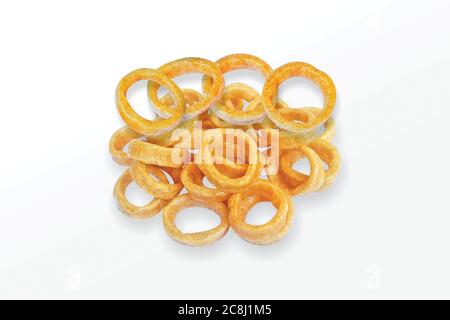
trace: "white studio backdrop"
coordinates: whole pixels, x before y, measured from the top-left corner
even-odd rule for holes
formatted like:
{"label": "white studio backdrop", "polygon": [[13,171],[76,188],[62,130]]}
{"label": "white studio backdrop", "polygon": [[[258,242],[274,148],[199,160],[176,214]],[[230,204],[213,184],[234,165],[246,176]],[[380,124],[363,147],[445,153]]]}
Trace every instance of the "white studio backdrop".
{"label": "white studio backdrop", "polygon": [[[0,127],[3,150],[0,162],[0,298],[43,298],[234,299],[357,298],[366,299],[397,298],[450,298],[450,208],[448,200],[449,160],[448,142],[450,51],[450,3],[446,1],[231,1],[200,1],[17,1],[0,3],[0,75],[2,123]],[[295,198],[296,218],[291,232],[280,242],[268,247],[258,247],[244,242],[231,231],[215,245],[203,248],[190,248],[174,242],[164,232],[160,216],[144,221],[132,220],[119,212],[112,197],[112,188],[123,168],[113,162],[108,153],[109,136],[123,124],[114,105],[114,89],[120,78],[133,69],[143,67],[155,68],[168,61],[187,56],[200,56],[214,61],[225,55],[238,52],[255,54],[275,67],[291,61],[305,61],[328,73],[337,85],[338,101],[334,115],[337,122],[336,144],[342,155],[342,170],[335,184],[327,192]],[[290,80],[281,88],[280,95],[292,105],[320,105],[322,98],[318,89],[301,80]],[[185,231],[215,224],[214,214],[190,208],[179,220]],[[141,114],[150,116],[143,84],[132,87],[130,99]],[[245,81],[260,89],[264,81],[251,71],[226,75],[227,82]],[[270,217],[274,209],[261,204],[251,218],[256,220]],[[200,75],[180,79],[182,86],[199,87]],[[138,203],[144,203],[147,198],[135,187],[129,196]]]}

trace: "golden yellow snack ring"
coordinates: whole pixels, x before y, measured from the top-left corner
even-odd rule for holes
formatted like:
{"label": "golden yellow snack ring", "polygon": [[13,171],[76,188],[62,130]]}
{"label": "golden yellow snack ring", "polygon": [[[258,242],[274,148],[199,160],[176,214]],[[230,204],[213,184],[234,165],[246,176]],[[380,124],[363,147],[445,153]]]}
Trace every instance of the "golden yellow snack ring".
{"label": "golden yellow snack ring", "polygon": [[[161,72],[151,69],[138,69],[131,72],[121,79],[116,89],[116,104],[120,115],[130,128],[139,133],[146,136],[156,136],[164,134],[173,129],[181,123],[186,107],[186,102],[182,92],[172,80]],[[129,103],[126,96],[127,90],[135,83],[141,80],[147,80],[151,83],[158,83],[158,84],[166,87],[173,95],[176,102],[175,106],[172,110],[170,118],[166,119],[158,118],[160,119],[150,120],[146,119],[136,113]]]}
{"label": "golden yellow snack ring", "polygon": [[[116,199],[120,209],[126,214],[133,217],[138,218],[146,218],[151,217],[158,214],[164,207],[168,202],[168,200],[161,199],[155,198],[148,204],[144,206],[140,207],[134,205],[127,200],[125,193],[128,186],[133,180],[129,169],[127,169],[118,180],[114,188],[114,196]],[[163,173],[162,176],[158,176],[163,182],[166,178]]]}
{"label": "golden yellow snack ring", "polygon": [[148,142],[138,140],[134,140],[129,143],[129,148],[128,153],[129,157],[135,160],[148,164],[166,167],[177,168],[183,167],[186,162],[186,157],[190,155],[185,155],[186,150],[179,148],[164,147]]}
{"label": "golden yellow snack ring", "polygon": [[339,172],[341,163],[340,159],[340,155],[337,149],[329,142],[323,139],[319,139],[310,144],[309,147],[315,151],[323,161],[327,164],[328,168],[325,172],[324,182],[318,191],[322,191],[329,187],[333,183],[337,176]]}
{"label": "golden yellow snack ring", "polygon": [[181,175],[181,180],[184,186],[188,191],[190,195],[193,199],[205,201],[217,202],[221,202],[225,201],[230,197],[230,193],[217,189],[207,188],[209,187],[204,186],[203,182],[204,175],[198,168],[195,164],[187,164],[183,169]]}
{"label": "golden yellow snack ring", "polygon": [[[266,113],[262,101],[260,94],[254,88],[242,83],[234,83],[225,87],[222,99],[217,102],[211,109],[218,117],[227,122],[234,125],[249,125],[263,121],[266,117]],[[242,110],[239,108],[234,107],[234,103],[226,103],[230,101],[242,100],[243,99],[249,103],[247,110]]]}
{"label": "golden yellow snack ring", "polygon": [[[307,146],[317,154],[320,159],[320,162],[325,162],[329,168],[324,171],[323,181],[316,191],[322,191],[330,186],[336,178],[340,168],[340,156],[336,148],[329,142],[323,139],[319,139]],[[304,183],[308,177],[308,176],[294,170],[291,166],[297,159],[282,158],[280,162],[280,169],[286,180],[290,181],[292,185],[296,185]]]}
{"label": "golden yellow snack ring", "polygon": [[161,173],[164,168],[151,165],[147,165],[139,161],[135,161],[131,167],[130,172],[134,181],[144,190],[155,197],[167,200],[169,200],[177,196],[183,188],[183,184],[181,183],[179,174],[170,174],[174,172],[165,169],[171,176],[174,182],[173,185],[167,181],[163,181],[157,178],[156,177]]}
{"label": "golden yellow snack ring", "polygon": [[123,151],[124,147],[131,141],[139,138],[143,136],[131,130],[128,126],[124,126],[118,130],[114,133],[110,140],[109,147],[109,151],[114,161],[119,164],[128,166],[132,164],[134,160],[129,157],[127,153]]}
{"label": "golden yellow snack ring", "polygon": [[[224,85],[223,75],[219,68],[212,62],[205,59],[192,57],[180,59],[170,62],[158,68],[158,70],[170,78],[173,78],[188,73],[200,73],[211,76],[214,82],[208,91],[204,92],[205,96],[203,99],[187,107],[184,116],[184,120],[188,120],[193,118],[208,110],[210,106],[216,102],[220,97],[222,93]],[[157,94],[160,84],[153,82],[148,82],[148,96],[158,114],[168,117],[172,115],[173,108],[169,107],[160,101]]]}
{"label": "golden yellow snack ring", "polygon": [[[322,165],[322,161],[315,151],[311,148],[307,146],[301,146],[301,148],[297,150],[291,150],[284,153],[280,160],[280,168],[276,174],[267,174],[269,180],[278,186],[287,194],[291,196],[314,192],[320,188],[324,182],[325,173]],[[295,171],[291,166],[294,163],[305,155],[310,165],[310,172],[309,176]],[[291,178],[294,174],[299,178],[292,180]],[[291,171],[291,175],[287,176],[287,170]]]}
{"label": "golden yellow snack ring", "polygon": [[[232,54],[221,58],[215,62],[218,67],[223,74],[232,71],[242,69],[249,69],[257,71],[263,74],[266,79],[270,74],[271,74],[273,70],[268,63],[258,57],[248,54]],[[202,84],[204,92],[208,92],[214,84],[214,79],[204,75]]]}
{"label": "golden yellow snack ring", "polygon": [[[261,245],[267,245],[280,240],[289,230],[294,216],[292,199],[286,195],[277,187],[268,181],[260,180],[259,182],[266,184],[265,189],[274,189],[270,194],[259,192],[248,192],[232,195],[229,199],[228,203],[230,212],[229,216],[230,224],[235,232],[244,239],[254,244]],[[265,224],[259,226],[247,224],[245,220],[248,213],[255,204],[264,201],[270,201],[277,208],[277,212],[272,220]],[[278,217],[283,217],[276,224],[272,221]],[[268,229],[261,232],[262,228]],[[255,185],[255,190],[259,187]]]}
{"label": "golden yellow snack ring", "polygon": [[[291,227],[294,215],[294,211],[291,199],[289,199],[289,209],[286,215],[286,221],[284,225],[274,234],[268,235],[266,237],[262,237],[248,236],[240,235],[240,237],[249,242],[258,245],[269,245],[280,240],[287,234]],[[265,198],[259,195],[255,195],[244,198],[238,205],[239,207],[239,213],[245,218],[253,206],[260,202],[265,202],[270,201]],[[233,202],[237,199],[231,199],[237,195],[230,196],[229,207],[237,205]]]}
{"label": "golden yellow snack ring", "polygon": [[[251,136],[250,136],[243,131],[238,129],[211,129],[211,130],[204,131],[210,134],[205,134],[202,145],[202,151],[196,155],[196,162],[199,168],[216,187],[228,192],[240,192],[257,180],[260,174],[262,167],[258,157],[258,152],[256,143]],[[212,140],[216,137],[226,134],[227,130],[233,132],[233,135],[239,137],[248,144],[248,151],[249,163],[246,172],[242,177],[236,178],[231,178],[220,172],[214,164],[214,158],[209,147]]]}
{"label": "golden yellow snack ring", "polygon": [[[228,208],[224,203],[207,201],[195,200],[188,194],[184,194],[172,199],[166,206],[163,211],[163,223],[166,231],[171,238],[181,243],[192,246],[203,246],[212,244],[223,237],[227,232],[229,227],[228,216]],[[191,233],[183,233],[176,225],[175,220],[178,213],[183,209],[188,208],[189,207],[202,207],[210,210],[216,213],[220,217],[221,221],[217,227],[206,231]]]}
{"label": "golden yellow snack ring", "polygon": [[[334,109],[336,98],[336,90],[333,82],[328,75],[309,64],[302,62],[291,62],[276,69],[270,76],[265,83],[262,96],[265,109],[269,118],[278,126],[283,129],[291,132],[300,133],[314,129],[322,124],[329,119]],[[305,123],[288,121],[275,106],[277,99],[279,85],[284,81],[292,77],[304,77],[316,83],[321,89],[324,96],[324,106],[321,113],[316,116],[314,120]]]}

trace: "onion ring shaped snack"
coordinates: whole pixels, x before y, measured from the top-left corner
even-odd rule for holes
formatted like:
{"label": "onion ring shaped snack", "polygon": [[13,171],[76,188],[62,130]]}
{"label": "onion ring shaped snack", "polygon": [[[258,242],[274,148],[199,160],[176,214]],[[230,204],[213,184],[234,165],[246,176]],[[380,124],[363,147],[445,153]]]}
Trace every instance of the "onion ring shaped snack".
{"label": "onion ring shaped snack", "polygon": [[[127,188],[133,181],[131,174],[129,169],[127,169],[118,180],[114,188],[114,195],[121,211],[130,216],[136,218],[146,218],[154,216],[158,214],[164,207],[169,201],[163,199],[155,198],[148,204],[144,206],[140,207],[134,205],[127,200],[125,193]],[[161,181],[168,182],[168,181],[164,174],[161,173],[157,176]]]}
{"label": "onion ring shaped snack", "polygon": [[[273,174],[267,173],[268,179],[279,187],[287,194],[292,196],[315,192],[320,188],[324,182],[325,175],[321,159],[313,149],[307,146],[303,146],[297,150],[291,150],[284,153],[280,160],[280,167],[277,173]],[[310,172],[309,176],[295,171],[291,166],[294,163],[305,155],[310,165]],[[297,174],[297,178],[294,183],[291,178],[293,174]],[[287,175],[285,170],[289,169],[291,174]]]}
{"label": "onion ring shaped snack", "polygon": [[[262,97],[264,106],[268,116],[276,125],[285,130],[296,133],[303,133],[315,129],[329,119],[334,109],[336,98],[336,90],[333,82],[328,75],[309,64],[302,62],[291,62],[276,69],[267,80],[264,86]],[[315,83],[320,87],[324,97],[325,104],[320,114],[316,116],[313,120],[305,123],[289,121],[286,117],[282,115],[275,105],[277,98],[278,88],[280,84],[291,77],[304,77]]]}
{"label": "onion ring shaped snack", "polygon": [[[182,138],[180,135],[176,134],[178,129],[188,131],[191,135],[193,131],[195,123],[198,119],[196,117],[186,121],[182,121],[180,125],[165,134],[158,136],[152,137],[148,137],[146,141],[162,146],[168,147],[172,147],[178,143],[179,143]],[[183,94],[184,94],[187,106],[188,107],[201,100],[203,97],[198,91],[191,89],[182,89]],[[162,103],[168,106],[173,107],[173,97],[168,93],[161,98]]]}
{"label": "onion ring shaped snack", "polygon": [[[293,212],[292,200],[279,188],[271,182],[264,180],[259,180],[247,190],[241,193],[232,195],[228,202],[230,212],[229,213],[230,224],[235,232],[247,241],[257,244],[269,244],[280,239],[288,230],[292,220]],[[277,210],[276,215],[268,222],[261,225],[252,225],[245,222],[246,216],[251,208],[258,202],[269,200]]]}
{"label": "onion ring shaped snack", "polygon": [[[250,135],[239,129],[213,129],[204,131],[204,135],[202,143],[202,149],[196,156],[196,162],[199,168],[209,180],[213,184],[219,189],[234,193],[243,191],[258,179],[262,168],[262,165],[259,159],[257,145],[255,141]],[[215,139],[222,139],[224,135],[230,134],[248,146],[248,164],[246,172],[242,177],[236,178],[231,178],[220,172],[214,164],[214,156],[212,155],[211,148]]]}
{"label": "onion ring shaped snack", "polygon": [[[326,163],[328,167],[328,169],[324,171],[324,177],[323,182],[320,186],[316,191],[322,191],[329,187],[334,181],[339,171],[340,167],[340,157],[339,153],[335,147],[328,141],[319,139],[315,141],[308,146],[311,149],[319,156],[320,160]],[[281,160],[281,169],[286,179],[290,181],[294,185],[304,183],[308,176],[296,171],[292,167],[292,165],[296,160],[292,158],[288,157]]]}
{"label": "onion ring shaped snack", "polygon": [[[248,85],[241,83],[234,83],[225,87],[224,93],[221,100],[218,101],[211,109],[218,117],[234,125],[248,125],[261,122],[266,118],[266,114],[261,97],[257,91]],[[233,103],[224,103],[228,100],[235,101],[239,99],[242,99],[250,103],[246,111],[235,108]]]}
{"label": "onion ring shaped snack", "polygon": [[[147,165],[141,162],[137,161],[130,167],[130,172],[133,179],[138,185],[140,187],[148,193],[152,194],[155,197],[167,200],[169,200],[177,196],[183,188],[183,184],[181,182],[179,173],[177,174],[173,172],[162,167],[158,167],[151,165]],[[162,180],[157,178],[163,170],[167,172],[172,178],[175,184],[171,184],[166,180]]]}
{"label": "onion ring shaped snack", "polygon": [[161,146],[151,143],[138,140],[134,140],[130,142],[129,147],[128,154],[132,159],[148,164],[166,167],[177,168],[183,167],[185,163],[190,163],[190,156],[188,150],[181,148],[177,148],[165,147]]}
{"label": "onion ring shaped snack", "polygon": [[[265,78],[268,78],[273,71],[269,64],[263,60],[253,55],[247,54],[232,54],[221,58],[215,62],[219,68],[222,74],[232,71],[242,69],[248,69],[257,71],[264,75]],[[214,85],[214,79],[205,75],[203,78],[202,84],[204,92],[208,92]]]}
{"label": "onion ring shaped snack", "polygon": [[[121,79],[116,89],[116,100],[117,108],[121,117],[130,128],[139,133],[146,136],[156,136],[164,134],[173,129],[181,123],[186,107],[186,102],[183,93],[175,83],[171,79],[160,72],[152,69],[138,69],[131,72]],[[172,93],[175,100],[175,108],[172,108],[172,112],[169,119],[161,119],[149,120],[142,117],[132,108],[127,99],[126,94],[128,89],[135,83],[141,80],[148,80],[152,83],[157,83],[164,86]]]}
{"label": "onion ring shaped snack", "polygon": [[184,186],[188,191],[191,197],[195,200],[215,202],[222,202],[227,200],[231,194],[222,190],[209,188],[204,185],[202,181],[203,181],[204,175],[198,168],[195,164],[187,164],[183,169],[181,175],[181,180]]}
{"label": "onion ring shaped snack", "polygon": [[[176,197],[169,202],[163,210],[163,223],[166,231],[171,238],[181,243],[192,246],[204,246],[212,244],[222,238],[227,232],[229,228],[228,213],[228,208],[224,203],[218,202],[194,200],[190,195],[185,194]],[[189,207],[202,207],[210,210],[214,212],[219,216],[221,220],[220,224],[216,227],[207,231],[191,233],[183,233],[176,225],[175,219],[178,213],[182,210]]]}
{"label": "onion ring shaped snack", "polygon": [[[287,198],[290,202],[290,207],[286,215],[286,221],[282,228],[279,229],[275,234],[264,237],[248,236],[240,235],[241,238],[253,244],[260,245],[269,245],[280,240],[287,234],[291,227],[294,216],[294,211],[291,199]],[[239,198],[240,204],[236,203],[236,198],[237,194],[235,194],[230,197],[228,202],[229,208],[236,208],[239,210],[239,214],[242,215],[242,219],[246,220],[245,219],[249,212],[257,203],[262,202],[267,202],[268,200],[261,195],[257,195],[249,196],[244,199]]]}
{"label": "onion ring shaped snack", "polygon": [[[205,93],[205,97],[201,100],[187,107],[184,116],[184,120],[189,120],[199,115],[208,110],[210,106],[218,100],[222,94],[224,85],[223,75],[219,68],[212,62],[208,60],[200,58],[184,58],[170,62],[158,68],[158,70],[170,78],[173,78],[188,73],[200,73],[211,76],[214,80],[214,83],[209,90]],[[158,97],[158,90],[161,84],[156,82],[149,81],[148,86],[148,96],[158,114],[168,117],[172,116],[173,112],[173,108],[166,106]]]}
{"label": "onion ring shaped snack", "polygon": [[113,159],[116,163],[127,166],[131,166],[134,160],[129,157],[126,152],[123,151],[124,147],[132,140],[142,137],[141,135],[131,130],[128,126],[124,126],[118,130],[114,133],[110,140],[109,147],[109,151]]}
{"label": "onion ring shaped snack", "polygon": [[[319,134],[318,134],[314,140],[320,139],[325,140],[329,142],[332,142],[336,134],[336,127],[335,120],[331,116],[324,124],[324,131]],[[323,111],[319,108],[313,107],[303,107],[296,110],[304,110],[310,112],[315,116],[317,116]]]}

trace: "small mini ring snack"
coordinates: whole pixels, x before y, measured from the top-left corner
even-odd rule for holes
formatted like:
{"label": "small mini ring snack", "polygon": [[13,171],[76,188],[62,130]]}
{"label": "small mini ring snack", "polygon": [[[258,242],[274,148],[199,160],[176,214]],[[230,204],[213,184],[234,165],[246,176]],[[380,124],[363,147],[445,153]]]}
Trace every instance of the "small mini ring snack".
{"label": "small mini ring snack", "polygon": [[[266,118],[266,113],[262,103],[262,99],[258,92],[248,85],[241,83],[234,83],[225,87],[222,99],[217,102],[211,109],[218,117],[234,125],[249,125],[255,123],[260,122]],[[246,111],[235,108],[233,103],[226,103],[226,101],[230,101],[242,100],[242,99],[250,103]]]}
{"label": "small mini ring snack", "polygon": [[[274,184],[268,181],[260,180],[243,193],[239,193],[232,196],[229,201],[229,206],[230,210],[229,214],[230,224],[239,235],[246,240],[256,244],[268,244],[280,239],[280,232],[283,236],[289,227],[292,217],[292,203],[289,197],[285,194]],[[268,222],[262,225],[251,225],[245,222],[246,215],[255,204],[264,200],[272,202],[277,211],[273,218]]]}
{"label": "small mini ring snack", "polygon": [[[328,169],[324,171],[323,181],[320,185],[315,191],[323,191],[331,185],[335,179],[339,171],[340,167],[340,156],[336,148],[329,142],[325,140],[318,139],[311,143],[308,147],[314,151],[318,155],[319,159],[327,164]],[[295,158],[287,159],[289,158],[283,159],[282,157],[281,161],[281,166],[280,171],[282,171],[287,180],[291,181],[292,184],[304,184],[308,176],[296,171],[290,166],[296,161]]]}
{"label": "small mini ring snack", "polygon": [[[255,56],[248,54],[232,54],[221,58],[215,62],[218,67],[223,74],[232,71],[242,69],[250,69],[258,71],[263,74],[266,79],[274,71],[267,62]],[[206,92],[208,92],[214,84],[214,79],[205,75],[202,82],[203,90]]]}
{"label": "small mini ring snack", "polygon": [[124,147],[131,141],[139,138],[143,136],[131,130],[128,126],[124,126],[118,130],[114,133],[110,140],[109,147],[109,151],[112,156],[113,160],[117,163],[123,165],[128,166],[132,164],[134,160],[129,157],[126,152],[123,151]]}
{"label": "small mini ring snack", "polygon": [[[262,94],[264,106],[268,116],[276,125],[285,130],[297,133],[302,133],[314,129],[329,119],[334,109],[336,98],[336,90],[333,82],[330,77],[323,72],[317,69],[311,65],[303,62],[291,62],[276,69],[266,81]],[[304,77],[316,83],[321,89],[324,96],[325,104],[320,114],[311,121],[305,123],[288,121],[280,112],[275,105],[279,85],[284,81],[292,77]]]}
{"label": "small mini ring snack", "polygon": [[[335,122],[332,116],[324,123],[324,131],[318,135],[315,139],[315,140],[320,139],[327,140],[325,141],[331,142],[335,136],[336,133]],[[323,111],[319,108],[313,107],[304,107],[297,110],[303,109],[310,112],[315,116],[317,116]]]}
{"label": "small mini ring snack", "polygon": [[[224,203],[207,201],[195,200],[187,194],[184,194],[176,197],[170,201],[163,211],[163,223],[167,233],[170,237],[179,242],[187,245],[196,246],[203,246],[212,244],[223,237],[227,232],[229,227],[228,214],[228,208]],[[178,213],[182,210],[189,207],[202,207],[210,210],[214,212],[219,216],[221,220],[220,224],[216,227],[207,231],[191,233],[183,233],[176,225],[175,219]]]}
{"label": "small mini ring snack", "polygon": [[[173,81],[162,73],[152,69],[138,69],[131,72],[119,81],[116,91],[116,102],[119,113],[123,120],[127,123],[130,128],[139,133],[146,136],[156,136],[164,134],[173,129],[181,123],[186,106],[186,102],[183,93]],[[165,119],[160,118],[153,120],[149,120],[142,117],[132,108],[127,99],[126,94],[129,88],[135,83],[141,80],[146,80],[153,81],[150,83],[157,83],[166,87],[173,95],[176,103],[169,118]]]}
{"label": "small mini ring snack", "polygon": [[196,200],[216,202],[221,202],[225,201],[229,198],[230,194],[224,191],[216,189],[212,189],[204,186],[202,182],[204,177],[203,173],[201,172],[195,164],[187,164],[183,169],[181,175],[181,181],[188,191],[191,197]]}
{"label": "small mini ring snack", "polygon": [[137,161],[142,162],[146,164],[156,165],[165,167],[178,168],[182,167],[186,162],[186,158],[191,156],[186,154],[187,150],[180,148],[163,147],[149,142],[145,142],[138,140],[134,140],[129,143],[129,148],[128,153],[129,157]]}
{"label": "small mini ring snack", "polygon": [[[205,92],[205,97],[201,100],[187,107],[184,116],[184,120],[189,120],[208,110],[210,106],[216,102],[220,97],[222,93],[224,85],[223,75],[219,68],[212,62],[208,60],[200,58],[183,58],[168,63],[158,68],[158,70],[170,78],[173,78],[188,73],[198,72],[212,77],[214,82],[210,89]],[[169,106],[169,107],[160,101],[157,93],[161,83],[148,81],[148,97],[159,114],[168,117],[173,115],[173,108]]]}
{"label": "small mini ring snack", "polygon": [[[262,238],[248,236],[246,237],[240,235],[243,239],[251,243],[258,245],[269,245],[280,240],[287,234],[291,227],[294,215],[293,205],[291,199],[287,199],[290,201],[289,209],[286,215],[286,222],[275,234]],[[230,197],[229,204],[229,208],[238,206],[239,214],[245,219],[249,212],[257,203],[262,202],[267,202],[268,200],[261,195],[257,195],[249,196],[242,200],[239,204],[235,203],[236,199],[235,195]]]}
{"label": "small mini ring snack", "polygon": [[[133,181],[131,174],[129,169],[127,169],[118,180],[114,188],[114,196],[116,199],[120,209],[126,214],[136,218],[146,218],[151,217],[159,213],[166,205],[169,201],[163,199],[155,198],[148,204],[142,207],[135,206],[127,200],[125,193],[127,188]],[[158,174],[158,178],[162,181],[168,182],[164,174],[161,173],[161,175]]]}
{"label": "small mini ring snack", "polygon": [[[324,177],[325,175],[321,159],[313,149],[303,145],[299,150],[291,150],[284,153],[280,160],[280,167],[277,173],[272,175],[268,174],[268,179],[272,182],[280,187],[283,191],[291,196],[314,192],[320,188],[324,182]],[[298,160],[304,156],[306,156],[310,165],[310,172],[309,176],[295,171],[291,166]],[[297,177],[293,182],[291,178],[295,173]],[[287,172],[292,173],[288,176]]]}
{"label": "small mini ring snack", "polygon": [[[262,167],[258,157],[258,152],[256,143],[251,136],[250,136],[243,131],[238,129],[213,129],[205,131],[201,152],[195,157],[197,158],[196,162],[199,168],[217,188],[230,192],[240,192],[249,186],[258,179]],[[214,159],[211,153],[210,145],[214,140],[218,138],[222,139],[223,135],[227,135],[227,130],[239,139],[240,139],[248,145],[248,164],[246,172],[242,177],[236,178],[231,178],[221,173],[214,164]]]}
{"label": "small mini ring snack", "polygon": [[174,174],[174,172],[166,169],[166,172],[170,174],[175,184],[171,184],[166,180],[162,180],[154,178],[160,176],[159,173],[162,173],[163,167],[158,168],[158,167],[151,165],[147,165],[136,160],[129,170],[134,181],[144,190],[155,197],[167,200],[169,200],[177,196],[183,188],[183,184],[181,182],[179,174]]}

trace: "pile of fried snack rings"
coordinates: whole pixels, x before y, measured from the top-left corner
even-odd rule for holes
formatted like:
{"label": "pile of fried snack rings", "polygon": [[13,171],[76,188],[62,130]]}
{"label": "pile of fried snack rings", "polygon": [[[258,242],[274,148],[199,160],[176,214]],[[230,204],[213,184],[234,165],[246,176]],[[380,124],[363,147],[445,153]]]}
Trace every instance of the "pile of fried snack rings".
{"label": "pile of fried snack rings", "polygon": [[[170,62],[156,69],[136,69],[120,80],[116,90],[116,102],[119,113],[126,125],[113,134],[109,146],[113,159],[118,163],[128,167],[118,180],[114,189],[114,195],[121,210],[129,216],[140,218],[152,217],[162,212],[164,227],[170,237],[181,243],[193,246],[209,245],[224,237],[230,227],[243,239],[256,245],[268,245],[281,239],[289,230],[295,214],[291,197],[321,191],[329,187],[335,179],[340,167],[340,155],[331,142],[335,133],[335,124],[332,115],[336,99],[336,89],[330,77],[310,64],[302,62],[292,62],[275,69],[259,58],[248,54],[233,54],[224,57],[215,62],[200,58],[184,58]],[[324,103],[323,108],[313,107],[292,108],[278,97],[278,88],[283,82],[292,77],[303,77],[318,85],[323,93]],[[221,221],[219,225],[209,230],[184,234],[176,225],[176,215],[187,207],[200,207],[209,209],[217,214]],[[127,90],[135,83],[142,80],[147,81],[147,94],[157,116],[154,120],[145,119],[134,110],[127,99]],[[225,86],[223,74],[240,69],[256,70],[266,78],[262,93],[243,83],[233,83]],[[259,225],[246,223],[246,215],[258,202],[272,202],[277,211],[269,222]],[[125,194],[127,187],[133,182],[155,198],[145,206],[137,206],[128,201]],[[172,79],[187,73],[202,73],[202,93],[191,89],[180,89]],[[309,161],[309,174],[296,171],[292,166],[298,161],[305,158]],[[158,92],[161,86],[169,92],[160,98]],[[187,138],[174,132],[194,134]],[[214,187],[206,186],[205,177]],[[224,146],[227,150],[224,154],[220,152]]]}

